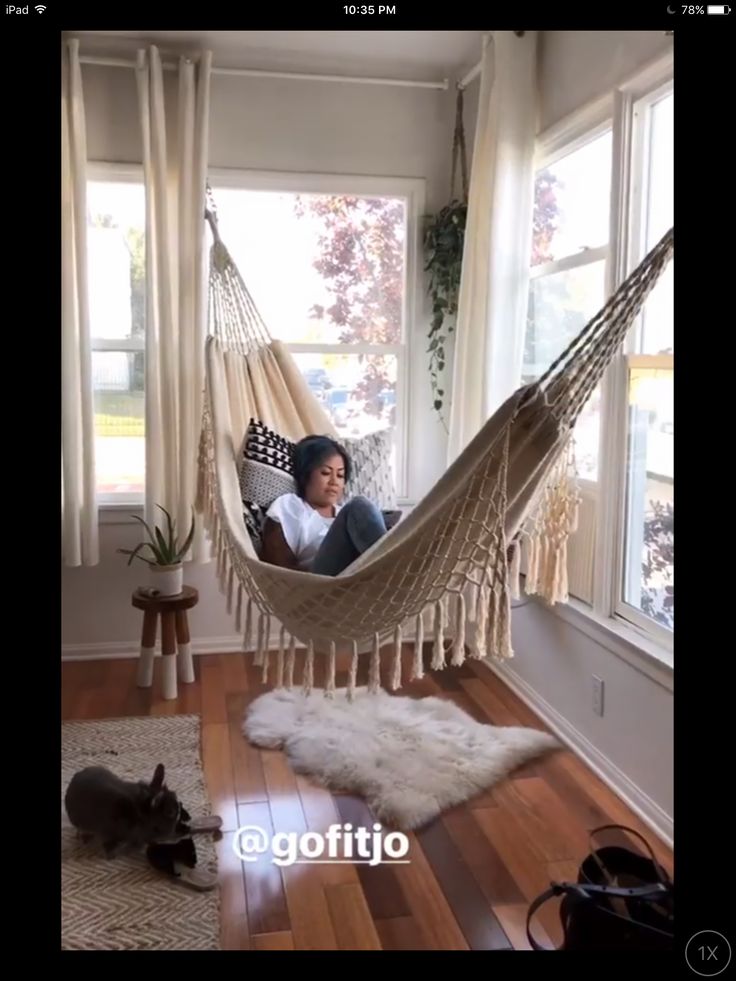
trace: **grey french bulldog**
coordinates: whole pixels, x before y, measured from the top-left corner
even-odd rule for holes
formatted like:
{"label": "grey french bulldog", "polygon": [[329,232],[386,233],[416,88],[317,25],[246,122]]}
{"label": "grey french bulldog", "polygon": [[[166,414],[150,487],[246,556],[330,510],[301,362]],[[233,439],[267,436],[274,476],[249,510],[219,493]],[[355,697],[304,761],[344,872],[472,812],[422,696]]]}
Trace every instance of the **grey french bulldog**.
{"label": "grey french bulldog", "polygon": [[158,764],[151,782],[123,780],[106,768],[98,766],[88,767],[76,773],[70,782],[65,795],[65,806],[70,822],[86,837],[98,836],[102,841],[106,853],[110,857],[123,847],[138,847],[175,838],[182,808],[176,794],[168,789],[164,782],[164,765]]}

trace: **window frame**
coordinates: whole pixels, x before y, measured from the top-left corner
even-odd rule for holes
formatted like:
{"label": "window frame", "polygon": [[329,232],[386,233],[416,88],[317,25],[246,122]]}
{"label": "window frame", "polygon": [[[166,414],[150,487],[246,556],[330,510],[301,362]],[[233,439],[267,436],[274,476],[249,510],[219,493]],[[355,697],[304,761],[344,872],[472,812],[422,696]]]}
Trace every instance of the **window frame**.
{"label": "window frame", "polygon": [[[638,317],[627,334],[623,347],[604,377],[603,409],[602,420],[607,419],[609,431],[606,435],[606,462],[607,478],[601,485],[598,533],[599,546],[593,578],[600,581],[601,589],[593,594],[600,605],[598,611],[643,633],[671,653],[675,634],[625,601],[625,577],[627,522],[627,504],[630,370],[634,362],[656,367],[662,356],[638,353],[638,337],[642,321]],[[649,182],[647,150],[648,121],[652,106],[674,88],[672,58],[666,57],[618,88],[615,101],[614,128],[619,133],[618,155],[614,149],[614,172],[618,181],[611,198],[617,202],[617,212],[612,211],[612,235],[615,222],[619,260],[612,289],[616,289],[644,258],[644,212]],[[603,563],[608,563],[608,576],[602,569]]]}
{"label": "window frame", "polygon": [[[667,53],[599,99],[581,109],[537,138],[534,166],[535,174],[610,128],[613,135],[610,205],[610,228],[606,259],[606,297],[612,294],[643,258],[643,225],[646,188],[644,183],[647,116],[653,104],[674,90],[673,57]],[[592,602],[574,601],[575,609],[599,622],[610,623],[614,630],[623,630],[642,640],[642,649],[651,654],[653,648],[662,653],[661,660],[671,663],[674,633],[624,601],[626,535],[629,371],[632,363],[656,366],[664,356],[638,354],[637,339],[641,321],[637,317],[623,345],[601,381],[601,397],[598,481],[580,480],[581,491],[594,500],[596,530],[592,582]],[[530,279],[550,272],[553,266],[584,264],[586,253],[582,252],[578,263],[569,259],[530,268]]]}
{"label": "window frame", "polygon": [[[142,164],[112,162],[95,160],[89,160],[87,164],[86,182],[104,181],[110,183],[138,183],[144,189],[144,173]],[[104,493],[96,492],[98,508],[101,512],[117,512],[121,509],[143,509],[145,501],[145,471],[144,474],[144,488],[140,493],[132,492]],[[102,351],[111,352],[145,353],[145,336],[125,339],[106,339],[90,336],[90,352]]]}
{"label": "window frame", "polygon": [[421,251],[421,218],[425,209],[425,179],[299,172],[270,171],[236,168],[209,168],[209,180],[216,205],[218,188],[310,194],[347,194],[398,198],[405,201],[407,222],[404,258],[404,298],[402,320],[402,337],[400,343],[391,345],[322,343],[284,343],[290,353],[369,354],[394,355],[397,359],[396,424],[396,481],[397,501],[400,506],[411,505],[420,495],[412,474],[417,470],[410,451],[410,429],[413,389],[417,382],[417,373],[413,366],[413,337],[418,314],[421,309],[419,262]]}
{"label": "window frame", "polygon": [[[413,336],[422,305],[419,265],[421,253],[421,218],[425,211],[426,181],[421,178],[405,178],[251,170],[238,168],[210,168],[209,177],[215,196],[217,187],[281,191],[297,193],[324,193],[389,196],[403,199],[406,203],[407,224],[404,263],[404,299],[402,343],[392,345],[286,344],[291,353],[341,353],[394,355],[397,359],[396,430],[397,438],[397,501],[400,506],[412,506],[422,493],[414,475],[417,471],[411,452],[410,437],[413,407],[416,402],[414,389],[423,379],[413,366]],[[90,160],[87,165],[87,180],[144,184],[142,164]],[[97,494],[98,506],[103,522],[115,521],[121,510],[142,509],[145,499],[145,490],[141,493]],[[145,351],[145,337],[118,341],[91,337],[91,351]]]}
{"label": "window frame", "polygon": [[[581,148],[611,130],[615,145],[615,135],[613,129],[613,98],[605,95],[539,137],[536,143],[533,169],[535,174]],[[529,285],[538,278],[600,261],[604,262],[604,291],[607,296],[610,291],[610,271],[612,252],[610,232],[607,244],[599,247],[584,249],[573,255],[529,268]],[[579,478],[579,485],[587,497],[596,497],[598,484],[600,480],[600,463],[599,459],[598,480]]]}

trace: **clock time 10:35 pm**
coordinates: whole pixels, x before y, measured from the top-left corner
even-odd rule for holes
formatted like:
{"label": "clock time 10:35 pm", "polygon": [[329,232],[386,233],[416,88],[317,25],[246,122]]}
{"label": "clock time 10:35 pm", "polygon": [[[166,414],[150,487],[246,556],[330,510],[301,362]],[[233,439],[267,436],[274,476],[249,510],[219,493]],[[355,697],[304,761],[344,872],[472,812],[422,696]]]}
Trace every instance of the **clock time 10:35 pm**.
{"label": "clock time 10:35 pm", "polygon": [[346,5],[342,8],[346,14],[370,15],[375,13],[382,14],[396,14],[397,10],[396,5]]}

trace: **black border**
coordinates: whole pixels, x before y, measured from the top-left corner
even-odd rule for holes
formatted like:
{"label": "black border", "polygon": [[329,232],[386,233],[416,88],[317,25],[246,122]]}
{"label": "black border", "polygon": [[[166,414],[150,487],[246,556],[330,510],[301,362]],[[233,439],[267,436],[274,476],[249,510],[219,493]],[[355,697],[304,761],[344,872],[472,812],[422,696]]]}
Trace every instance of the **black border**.
{"label": "black border", "polygon": [[[675,752],[677,925],[678,951],[673,959],[605,954],[605,963],[625,968],[672,967],[692,978],[682,955],[688,939],[701,929],[720,930],[736,945],[732,923],[734,864],[726,790],[731,768],[728,604],[731,542],[727,492],[718,481],[725,446],[732,445],[733,408],[724,399],[736,385],[730,378],[729,336],[733,305],[726,293],[736,276],[731,245],[730,130],[732,67],[735,55],[727,18],[664,16],[662,4],[579,11],[537,3],[525,5],[523,13],[493,10],[494,29],[534,25],[541,30],[674,29],[676,100],[676,325],[678,356],[676,403],[682,410],[676,439],[678,479],[678,577],[681,593],[676,632]],[[61,605],[52,586],[42,585],[50,567],[48,542],[61,541],[56,492],[49,495],[48,473],[60,473],[52,461],[61,442],[56,410],[60,403],[60,103],[61,29],[125,29],[125,24],[201,28],[202,13],[171,9],[164,15],[139,2],[116,6],[85,3],[62,5],[52,0],[44,16],[5,16],[5,64],[14,59],[4,85],[6,225],[5,332],[6,381],[18,379],[22,390],[6,406],[9,473],[10,499],[6,507],[6,551],[10,581],[6,625],[21,624],[18,635],[8,636],[5,663],[6,706],[19,708],[18,722],[10,729],[7,757],[19,766],[18,796],[10,795],[19,846],[9,848],[7,858],[19,860],[12,887],[27,886],[30,895],[17,900],[17,929],[6,933],[6,944],[33,956],[48,944],[51,954],[59,949],[59,866],[46,838],[56,842],[55,819],[46,836],[44,814],[57,814],[59,742]],[[277,6],[208,10],[207,23],[212,29],[365,29],[367,21],[345,23],[336,4],[313,4],[287,9]],[[380,29],[485,29],[489,14],[456,3],[432,13],[400,2],[401,16]],[[563,968],[568,975],[574,963],[585,974],[604,960],[567,956]],[[13,616],[30,582],[37,582],[31,614]],[[706,624],[724,624],[724,638],[706,638]],[[721,438],[713,455],[703,446],[710,432]],[[21,541],[8,542],[15,531]],[[24,574],[14,568],[20,558]]]}
{"label": "black border", "polygon": [[[710,29],[687,30],[683,20],[675,34],[675,185],[676,191],[675,324],[677,347],[675,378],[677,496],[679,514],[677,575],[682,600],[678,607],[675,637],[675,843],[678,934],[683,965],[686,941],[700,930],[719,930],[736,949],[731,885],[735,871],[726,790],[728,784],[730,732],[729,654],[729,578],[720,558],[730,552],[730,523],[718,516],[725,499],[712,479],[733,441],[729,425],[734,409],[725,402],[736,384],[729,374],[727,323],[733,321],[732,304],[726,294],[735,277],[728,238],[732,208],[726,179],[730,131],[726,98],[735,54],[729,27],[736,11],[727,18],[700,18]],[[734,971],[735,948],[730,965],[723,978]],[[684,966],[687,976],[698,977]]]}

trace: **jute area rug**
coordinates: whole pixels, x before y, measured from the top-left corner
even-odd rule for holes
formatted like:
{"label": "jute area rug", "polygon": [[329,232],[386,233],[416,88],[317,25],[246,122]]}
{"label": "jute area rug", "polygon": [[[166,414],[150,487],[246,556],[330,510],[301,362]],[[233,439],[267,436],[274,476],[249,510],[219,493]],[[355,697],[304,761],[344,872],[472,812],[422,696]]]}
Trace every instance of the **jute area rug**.
{"label": "jute area rug", "polygon": [[[143,851],[106,859],[99,845],[82,843],[68,820],[63,803],[65,791],[74,773],[89,765],[102,765],[127,780],[150,780],[159,761],[165,765],[165,780],[192,816],[211,813],[201,762],[200,718],[196,715],[65,722],[62,726],[62,950],[195,950],[220,948],[219,887],[207,892],[194,891],[150,866]],[[199,868],[217,872],[216,846],[211,834],[199,834],[195,839]]]}

